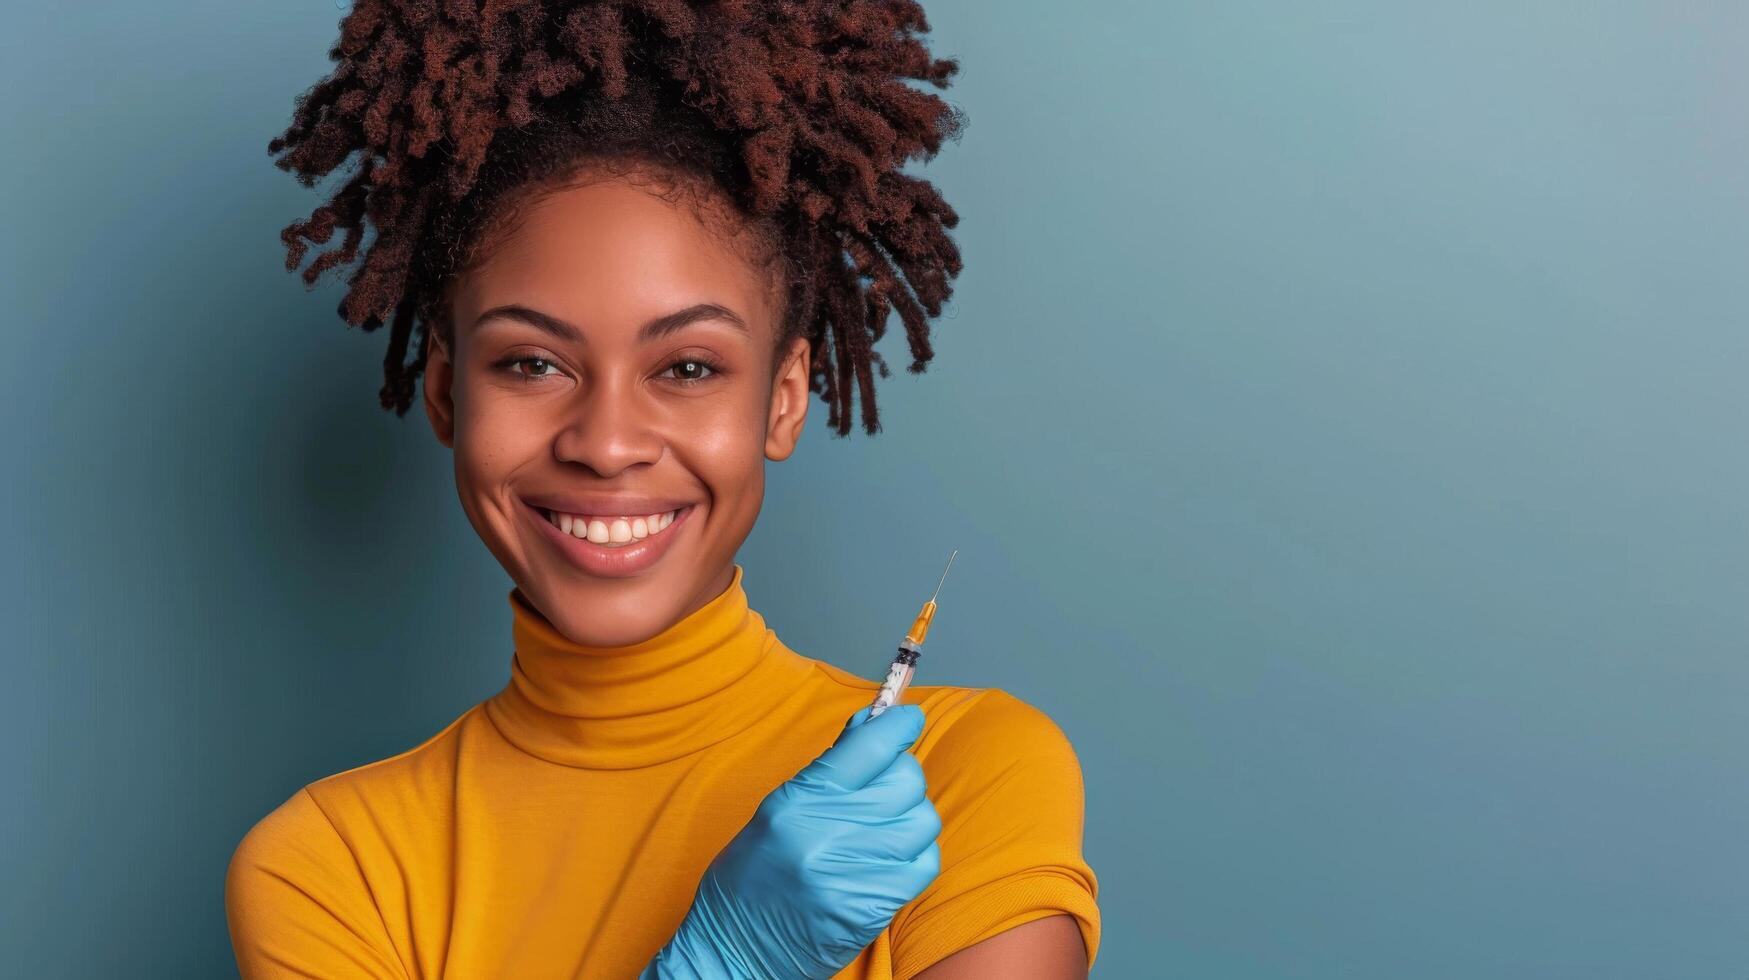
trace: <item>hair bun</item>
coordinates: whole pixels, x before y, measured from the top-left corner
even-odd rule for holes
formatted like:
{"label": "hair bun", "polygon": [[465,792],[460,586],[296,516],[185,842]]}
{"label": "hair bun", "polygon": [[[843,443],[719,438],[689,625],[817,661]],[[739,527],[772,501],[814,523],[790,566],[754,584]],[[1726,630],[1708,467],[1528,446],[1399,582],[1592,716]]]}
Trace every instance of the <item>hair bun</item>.
{"label": "hair bun", "polygon": [[[915,0],[718,0],[584,0],[580,1],[356,0],[330,53],[335,69],[298,98],[291,125],[267,146],[277,165],[310,187],[353,159],[353,172],[328,201],[282,231],[290,271],[341,228],[342,243],[319,253],[302,275],[306,283],[358,258],[367,222],[377,230],[338,309],[343,320],[368,331],[392,321],[381,403],[403,415],[410,405],[445,277],[454,273],[491,202],[518,185],[554,174],[579,153],[624,153],[710,176],[747,213],[774,229],[791,270],[789,311],[781,337],[808,336],[815,351],[809,385],[831,405],[830,427],[848,433],[853,390],[861,394],[864,431],[878,432],[872,373],[889,374],[874,345],[895,308],[905,325],[915,374],[932,359],[928,318],[939,316],[962,260],[950,234],[959,217],[930,183],[900,171],[911,159],[930,159],[966,126],[962,112],[908,80],[946,88],[959,65],[932,57],[918,36],[930,28]],[[403,363],[415,328],[422,340],[413,362]]]}

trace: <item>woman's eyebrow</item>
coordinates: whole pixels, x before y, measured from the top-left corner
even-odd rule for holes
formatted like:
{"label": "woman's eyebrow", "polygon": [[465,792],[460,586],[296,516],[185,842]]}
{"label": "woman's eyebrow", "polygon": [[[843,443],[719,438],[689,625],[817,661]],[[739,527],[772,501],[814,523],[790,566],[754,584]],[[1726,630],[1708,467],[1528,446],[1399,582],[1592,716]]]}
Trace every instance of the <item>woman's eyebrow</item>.
{"label": "woman's eyebrow", "polygon": [[[642,343],[658,339],[699,321],[713,319],[723,320],[746,334],[751,333],[745,321],[731,310],[718,304],[708,302],[696,304],[650,321],[639,330],[638,341]],[[581,344],[586,342],[582,331],[577,327],[555,316],[518,304],[507,304],[490,309],[480,315],[475,322],[476,329],[490,321],[497,319],[515,320],[537,328],[561,340]]]}

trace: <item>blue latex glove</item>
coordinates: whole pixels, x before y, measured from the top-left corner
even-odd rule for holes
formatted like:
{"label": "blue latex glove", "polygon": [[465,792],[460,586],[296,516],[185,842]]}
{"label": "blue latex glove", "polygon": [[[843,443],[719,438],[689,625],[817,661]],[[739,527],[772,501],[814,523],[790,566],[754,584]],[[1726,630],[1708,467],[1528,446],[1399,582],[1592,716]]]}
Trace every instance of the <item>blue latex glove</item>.
{"label": "blue latex glove", "polygon": [[852,715],[833,746],[765,797],[748,823],[711,862],[698,886],[692,906],[675,934],[644,970],[638,980],[826,980],[840,971],[880,934],[900,908],[918,895],[938,875],[940,819],[927,795],[922,766],[908,750],[923,730],[924,715],[921,707],[903,703],[870,720],[867,706]]}

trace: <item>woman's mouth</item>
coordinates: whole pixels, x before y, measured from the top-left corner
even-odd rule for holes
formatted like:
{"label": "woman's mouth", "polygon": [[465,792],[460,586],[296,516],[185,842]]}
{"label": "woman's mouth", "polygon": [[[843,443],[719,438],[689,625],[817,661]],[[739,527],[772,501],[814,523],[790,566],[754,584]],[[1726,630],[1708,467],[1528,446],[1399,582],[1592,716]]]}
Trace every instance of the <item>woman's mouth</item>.
{"label": "woman's mouth", "polygon": [[564,533],[606,547],[624,547],[663,534],[685,507],[659,514],[632,516],[603,516],[577,515],[540,509],[544,518]]}
{"label": "woman's mouth", "polygon": [[649,514],[580,514],[560,512],[524,501],[524,511],[568,561],[590,575],[605,577],[630,577],[651,568],[668,551],[697,505],[690,504],[671,511]]}

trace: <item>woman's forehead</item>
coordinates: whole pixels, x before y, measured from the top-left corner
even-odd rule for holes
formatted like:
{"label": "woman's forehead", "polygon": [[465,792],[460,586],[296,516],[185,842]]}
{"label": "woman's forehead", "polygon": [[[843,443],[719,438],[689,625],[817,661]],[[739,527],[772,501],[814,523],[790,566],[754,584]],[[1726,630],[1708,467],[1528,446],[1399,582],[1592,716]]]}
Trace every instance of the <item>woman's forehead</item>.
{"label": "woman's forehead", "polygon": [[549,192],[519,207],[514,219],[494,236],[483,259],[458,281],[457,311],[466,317],[502,304],[521,303],[580,324],[597,324],[599,329],[628,330],[656,316],[698,303],[715,303],[731,309],[752,324],[768,316],[766,282],[744,237],[730,237],[728,225],[713,215],[701,216],[691,195],[664,194],[650,186],[618,178],[597,180]]}

